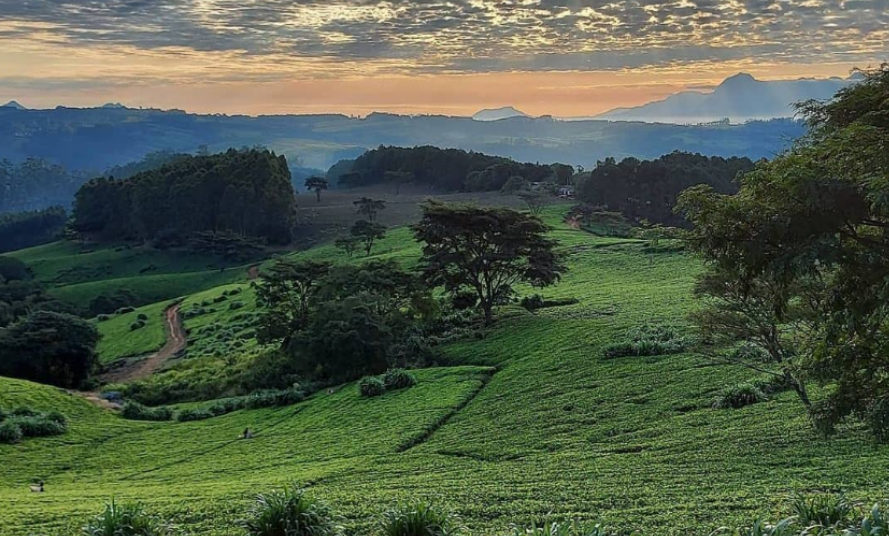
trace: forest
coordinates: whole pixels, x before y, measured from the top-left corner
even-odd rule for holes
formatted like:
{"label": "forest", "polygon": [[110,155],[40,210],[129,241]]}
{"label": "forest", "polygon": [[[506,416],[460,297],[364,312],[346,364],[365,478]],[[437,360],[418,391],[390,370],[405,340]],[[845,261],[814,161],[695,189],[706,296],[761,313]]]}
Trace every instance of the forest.
{"label": "forest", "polygon": [[185,156],[161,167],[140,173],[123,180],[102,177],[89,181],[76,194],[73,212],[73,230],[105,240],[154,240],[160,243],[173,243],[192,238],[199,232],[232,233],[263,239],[275,244],[289,243],[295,211],[295,200],[286,159],[271,152],[257,149],[232,150],[216,155]]}
{"label": "forest", "polygon": [[340,186],[350,188],[388,183],[414,184],[430,187],[440,192],[483,191],[499,190],[512,176],[518,176],[529,182],[547,181],[556,174],[552,166],[538,164],[520,163],[511,159],[456,149],[443,149],[431,146],[406,147],[382,146],[366,152],[353,161],[351,166],[340,164],[332,168],[333,175],[330,179],[337,180]]}

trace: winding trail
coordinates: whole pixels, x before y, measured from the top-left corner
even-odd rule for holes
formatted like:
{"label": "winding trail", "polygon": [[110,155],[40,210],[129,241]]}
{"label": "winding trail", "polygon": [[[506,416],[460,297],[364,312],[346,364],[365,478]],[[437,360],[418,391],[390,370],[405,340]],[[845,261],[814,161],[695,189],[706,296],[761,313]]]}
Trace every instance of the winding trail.
{"label": "winding trail", "polygon": [[167,341],[163,347],[155,353],[137,361],[128,363],[123,366],[104,374],[99,378],[110,383],[125,383],[135,381],[149,376],[163,367],[168,360],[176,355],[186,347],[187,340],[180,313],[180,305],[177,303],[166,309],[165,314]]}

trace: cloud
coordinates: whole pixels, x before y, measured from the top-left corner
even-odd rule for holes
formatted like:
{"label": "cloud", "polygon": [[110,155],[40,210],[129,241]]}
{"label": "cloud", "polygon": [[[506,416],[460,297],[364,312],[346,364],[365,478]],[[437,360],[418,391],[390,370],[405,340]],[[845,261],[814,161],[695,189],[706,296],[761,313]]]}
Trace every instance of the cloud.
{"label": "cloud", "polygon": [[162,54],[191,52],[225,54],[247,64],[253,61],[276,61],[283,67],[311,64],[313,71],[337,71],[339,62],[354,62],[354,67],[393,72],[412,73],[620,69],[756,57],[771,62],[851,61],[885,55],[889,32],[889,0],[303,0],[0,0],[0,39],[25,38],[24,31],[38,24],[44,40],[68,47],[119,47]]}

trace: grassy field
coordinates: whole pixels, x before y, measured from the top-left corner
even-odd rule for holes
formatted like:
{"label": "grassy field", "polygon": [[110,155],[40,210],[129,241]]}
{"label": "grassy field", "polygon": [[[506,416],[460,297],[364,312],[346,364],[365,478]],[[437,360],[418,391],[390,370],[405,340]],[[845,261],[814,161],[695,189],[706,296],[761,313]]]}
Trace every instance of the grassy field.
{"label": "grassy field", "polygon": [[[623,339],[628,328],[663,323],[684,328],[686,314],[697,305],[690,292],[700,264],[680,251],[650,252],[641,241],[594,236],[561,223],[562,208],[545,212],[571,268],[560,284],[540,292],[547,298],[576,298],[577,304],[528,313],[516,307],[501,308],[499,321],[482,340],[463,341],[444,347],[449,367],[420,371],[420,385],[376,399],[361,399],[353,384],[288,408],[240,412],[196,423],[137,423],[124,421],[54,389],[0,379],[0,407],[24,403],[69,414],[72,424],[69,434],[0,448],[0,534],[70,534],[109,497],[137,498],[198,534],[234,535],[253,494],[296,481],[313,488],[347,518],[349,526],[365,534],[377,514],[403,497],[432,497],[454,509],[476,533],[504,534],[509,525],[550,518],[592,520],[653,535],[706,535],[719,526],[737,526],[757,517],[787,514],[788,497],[795,492],[844,490],[852,500],[886,500],[889,447],[875,445],[858,426],[845,426],[835,438],[823,439],[814,433],[792,392],[737,410],[712,410],[712,398],[723,388],[752,377],[747,370],[713,365],[692,354],[604,359],[603,346]],[[241,285],[241,293],[225,300],[243,300],[243,309],[223,307],[185,322],[195,343],[211,336],[200,329],[217,324],[231,325],[234,315],[251,312],[249,289]],[[374,255],[413,263],[419,251],[405,228],[391,231]],[[294,255],[346,262],[344,253],[328,245]],[[200,304],[236,287],[225,287],[187,298],[184,307]],[[27,485],[34,477],[46,480],[48,493],[40,496],[28,494]],[[233,441],[246,425],[259,432],[252,442]]]}
{"label": "grassy field", "polygon": [[[129,313],[109,315],[110,319],[95,323],[101,335],[98,347],[98,351],[101,364],[109,363],[121,358],[148,354],[161,348],[166,340],[166,335],[164,313],[173,302],[164,301],[138,308],[134,311]],[[136,321],[138,316],[143,314],[148,318],[144,327],[136,330],[131,330],[131,325]]]}

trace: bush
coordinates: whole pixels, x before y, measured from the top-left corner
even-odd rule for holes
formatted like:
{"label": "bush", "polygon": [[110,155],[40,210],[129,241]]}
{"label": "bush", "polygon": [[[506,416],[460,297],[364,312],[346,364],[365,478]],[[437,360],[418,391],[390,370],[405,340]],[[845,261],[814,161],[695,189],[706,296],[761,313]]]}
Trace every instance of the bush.
{"label": "bush", "polygon": [[208,419],[217,416],[207,409],[194,408],[192,409],[186,409],[179,411],[176,415],[176,421],[181,422],[198,421]]}
{"label": "bush", "polygon": [[14,409],[10,412],[10,416],[15,417],[37,417],[41,415],[40,412],[27,407],[21,406]]}
{"label": "bush", "polygon": [[145,322],[141,321],[136,321],[138,322],[135,322],[130,325],[130,329],[131,331],[135,331],[141,329],[146,325]]}
{"label": "bush", "polygon": [[547,521],[540,525],[534,524],[528,527],[519,527],[513,526],[512,534],[515,536],[604,536],[608,534],[600,525],[588,525],[577,522],[569,522]]}
{"label": "bush", "polygon": [[646,325],[628,330],[625,341],[607,345],[603,350],[605,357],[612,358],[630,356],[649,356],[666,355],[680,353],[686,349],[688,342],[684,337],[680,336],[674,328],[666,326],[654,326]]}
{"label": "bush", "polygon": [[37,417],[11,417],[5,422],[10,423],[18,426],[21,432],[24,437],[43,437],[63,434],[66,430],[66,425],[46,418],[45,416],[39,416]]}
{"label": "bush", "polygon": [[99,314],[97,317],[97,321],[100,322],[104,322],[109,320],[110,318],[111,317],[107,314]]}
{"label": "bush", "polygon": [[147,514],[140,503],[117,503],[113,500],[106,504],[103,512],[88,523],[83,530],[84,536],[159,536],[172,534],[172,528],[157,517]]}
{"label": "bush", "polygon": [[385,383],[378,377],[374,376],[370,376],[362,379],[359,384],[359,390],[361,395],[365,397],[373,397],[380,396],[385,393],[386,389]]}
{"label": "bush", "polygon": [[535,295],[523,297],[520,302],[520,305],[524,308],[529,311],[535,311],[544,307],[544,300],[542,296],[536,293]]}
{"label": "bush", "polygon": [[294,486],[292,488],[259,495],[248,519],[242,522],[249,536],[334,536],[342,533],[338,518],[332,512],[328,506],[307,492]]}
{"label": "bush", "polygon": [[406,504],[401,504],[389,510],[383,514],[380,524],[380,533],[385,536],[450,536],[460,534],[464,529],[458,519],[453,514],[423,501]]}
{"label": "bush", "polygon": [[7,417],[8,416],[6,412],[0,406],[0,422],[4,421]]}
{"label": "bush", "polygon": [[305,392],[295,386],[290,388],[282,390],[261,390],[253,393],[245,398],[245,402],[244,406],[251,409],[283,406],[295,404],[305,399]]}
{"label": "bush", "polygon": [[0,423],[0,443],[12,444],[20,442],[24,436],[22,430],[14,421],[8,419]]}
{"label": "bush", "polygon": [[384,374],[383,379],[386,389],[391,390],[413,387],[417,382],[415,375],[403,369],[391,369]]}
{"label": "bush", "polygon": [[714,400],[712,405],[714,409],[727,409],[731,408],[736,409],[768,400],[766,396],[757,386],[752,383],[743,383],[724,389]]}
{"label": "bush", "polygon": [[45,414],[46,419],[57,423],[66,426],[67,424],[67,419],[64,415],[57,411],[52,411]]}
{"label": "bush", "polygon": [[228,298],[225,294],[221,294],[213,299],[213,303],[220,303],[228,300]]}
{"label": "bush", "polygon": [[126,314],[135,311],[135,308],[131,306],[126,306],[118,309],[115,312],[116,315]]}
{"label": "bush", "polygon": [[244,307],[244,303],[240,301],[234,301],[229,304],[229,309],[232,310],[236,310],[240,309]]}
{"label": "bush", "polygon": [[137,320],[145,322],[149,321],[148,320],[148,316],[144,313],[139,313],[137,316]]}
{"label": "bush", "polygon": [[133,401],[128,401],[123,406],[121,410],[121,416],[126,419],[148,421],[168,421],[172,419],[173,413],[169,408],[163,406],[154,408],[148,407]]}
{"label": "bush", "polygon": [[792,508],[796,515],[798,520],[803,526],[810,527],[816,525],[822,527],[831,527],[848,522],[853,511],[853,507],[842,494],[819,494],[807,497],[797,496],[793,499]]}

